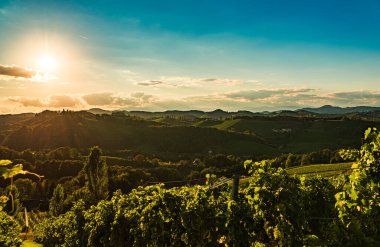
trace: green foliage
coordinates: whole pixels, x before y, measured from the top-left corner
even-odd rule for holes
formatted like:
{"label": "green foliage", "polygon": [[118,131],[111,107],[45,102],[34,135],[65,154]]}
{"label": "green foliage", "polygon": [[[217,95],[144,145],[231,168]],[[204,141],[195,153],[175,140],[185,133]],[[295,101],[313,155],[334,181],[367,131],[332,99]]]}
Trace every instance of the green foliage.
{"label": "green foliage", "polygon": [[44,220],[34,228],[34,238],[36,242],[44,244],[42,245],[48,247],[60,246],[65,247],[74,246],[78,247],[82,246],[85,241],[86,235],[84,235],[83,227],[84,227],[84,215],[85,206],[83,201],[78,201],[73,207],[70,211],[57,217],[52,217]]}
{"label": "green foliage", "polygon": [[247,188],[243,190],[245,203],[249,205],[249,211],[253,219],[253,223],[246,226],[251,242],[263,243],[278,246],[293,246],[300,245],[302,238],[307,226],[307,222],[305,218],[305,212],[302,210],[304,206],[302,191],[300,187],[300,180],[294,177],[290,177],[282,168],[277,169],[270,166],[270,162],[266,161],[258,162],[254,163],[250,161],[246,161],[244,165],[249,168],[252,177]]}
{"label": "green foliage", "polygon": [[[292,177],[280,168],[272,168],[269,161],[254,163],[249,161],[245,163],[252,176],[247,187],[241,190],[236,201],[231,200],[231,190],[227,187],[221,187],[214,189],[210,189],[206,186],[183,187],[166,189],[161,185],[143,187],[133,190],[128,194],[115,193],[109,201],[103,200],[84,211],[84,206],[79,210],[75,208],[64,214],[57,217],[52,217],[38,227],[37,240],[45,246],[53,246],[57,244],[61,246],[221,246],[233,244],[237,246],[296,246],[313,241],[327,245],[341,244],[341,238],[339,234],[339,225],[330,227],[326,224],[316,224],[309,219],[313,216],[322,217],[336,217],[337,213],[334,208],[333,195],[336,191],[327,180],[321,179],[305,180]],[[321,202],[322,210],[318,211],[318,205],[317,201]],[[332,231],[331,234],[325,234],[324,230]],[[210,174],[207,179],[216,178]]]}
{"label": "green foliage", "polygon": [[[380,179],[380,133],[374,128],[365,133],[366,140],[352,168],[352,174],[333,183],[329,180],[319,177],[309,177],[293,175],[289,172],[277,167],[279,162],[286,162],[289,156],[276,160],[257,162],[248,161],[244,164],[250,176],[247,185],[239,191],[236,201],[231,199],[231,192],[228,186],[213,188],[206,186],[183,187],[166,189],[161,185],[142,187],[133,190],[128,194],[115,193],[110,200],[102,200],[88,209],[83,202],[78,203],[69,211],[57,217],[51,217],[39,225],[35,231],[37,240],[47,246],[216,246],[378,246],[380,205],[379,191]],[[122,170],[124,175],[119,177],[121,182],[136,177],[135,184],[147,174],[136,174],[130,177],[131,170],[118,167],[110,171],[116,175]],[[93,164],[101,164],[100,152],[93,154]],[[311,162],[317,161],[320,155],[311,154],[306,158]],[[322,150],[323,159],[331,159],[331,153]],[[355,155],[355,151],[350,151],[348,156],[351,160]],[[165,166],[160,173],[163,178],[167,170]],[[336,164],[336,167],[347,168],[347,164]],[[207,179],[215,181],[216,177],[208,174]],[[90,164],[91,152],[86,165]],[[78,194],[76,198],[80,198],[83,194]],[[204,172],[199,169],[198,174]]]}
{"label": "green foliage", "polygon": [[96,202],[103,199],[107,199],[109,191],[108,190],[108,167],[104,159],[101,157],[102,153],[101,149],[98,147],[93,147],[90,151],[90,153],[86,160],[85,164],[84,169],[86,176],[87,184],[86,184],[90,192],[93,196],[95,201]]}
{"label": "green foliage", "polygon": [[[0,175],[5,179],[11,179],[11,184],[6,189],[6,191],[9,196],[11,200],[9,202],[8,197],[1,195],[0,198],[0,246],[9,247],[16,247],[21,245],[21,241],[18,236],[21,231],[21,228],[12,216],[8,215],[3,209],[8,211],[14,215],[17,215],[21,208],[21,204],[19,203],[18,194],[17,188],[13,186],[13,176],[20,174],[26,174],[31,172],[23,170],[23,166],[20,164],[10,167],[12,163],[10,160],[0,160]],[[11,204],[11,206],[7,205],[7,202]],[[39,176],[33,173],[31,174]]]}
{"label": "green foliage", "polygon": [[9,214],[10,215],[15,216],[22,210],[22,206],[20,200],[20,195],[18,190],[17,187],[13,186],[8,186],[4,189],[1,189],[0,187],[0,194],[3,194],[8,195],[9,201],[8,199],[5,205],[4,204],[3,210]]}
{"label": "green foliage", "polygon": [[[7,187],[6,192],[9,195],[10,199],[10,206],[7,211],[13,214],[17,214],[19,212],[20,208],[20,204],[18,198],[18,192],[17,188],[13,186],[13,180],[14,176],[21,174],[30,174],[39,178],[43,177],[39,175],[25,170],[23,170],[23,165],[19,164],[11,166],[12,162],[9,160],[0,160],[0,175],[5,179],[10,179],[11,183],[10,182],[10,186]],[[2,210],[3,209],[3,205],[0,205]]]}
{"label": "green foliage", "polygon": [[380,241],[380,196],[379,192],[380,186],[380,132],[375,128],[370,128],[365,131],[365,137],[366,143],[362,146],[357,160],[352,166],[353,171],[349,177],[347,177],[342,191],[336,194],[336,205],[339,211],[339,217],[353,236],[352,241],[358,241],[360,245],[369,238]]}
{"label": "green foliage", "polygon": [[17,222],[10,216],[8,215],[4,212],[0,210],[0,246],[5,247],[16,247],[21,245],[21,240],[18,236],[21,231],[21,229]]}
{"label": "green foliage", "polygon": [[49,210],[50,214],[53,216],[57,216],[63,213],[64,212],[64,208],[65,194],[63,186],[60,184],[59,183],[55,189],[54,189],[52,198],[50,199]]}
{"label": "green foliage", "polygon": [[127,195],[117,193],[108,201],[101,201],[96,205],[87,210],[77,205],[70,211],[57,217],[53,217],[40,224],[35,231],[35,239],[46,246],[52,246],[57,245],[66,246],[216,246],[219,239],[226,235],[227,231],[225,226],[223,212],[227,211],[225,202],[230,194],[226,193],[215,194],[203,187],[164,189],[161,184],[135,190]]}

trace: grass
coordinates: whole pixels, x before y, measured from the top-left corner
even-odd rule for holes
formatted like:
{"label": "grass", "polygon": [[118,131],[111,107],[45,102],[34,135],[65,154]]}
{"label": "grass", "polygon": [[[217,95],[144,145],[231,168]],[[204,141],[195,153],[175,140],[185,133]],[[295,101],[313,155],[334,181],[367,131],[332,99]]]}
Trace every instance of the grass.
{"label": "grass", "polygon": [[303,166],[295,167],[287,169],[288,174],[301,175],[312,176],[319,175],[323,177],[327,177],[336,176],[342,174],[346,174],[351,172],[351,170],[352,162],[345,162],[347,163],[326,164],[320,164]]}
{"label": "grass", "polygon": [[226,120],[223,122],[215,125],[212,127],[222,130],[226,130],[233,127],[236,124],[240,122],[240,119],[233,119],[231,120]]}

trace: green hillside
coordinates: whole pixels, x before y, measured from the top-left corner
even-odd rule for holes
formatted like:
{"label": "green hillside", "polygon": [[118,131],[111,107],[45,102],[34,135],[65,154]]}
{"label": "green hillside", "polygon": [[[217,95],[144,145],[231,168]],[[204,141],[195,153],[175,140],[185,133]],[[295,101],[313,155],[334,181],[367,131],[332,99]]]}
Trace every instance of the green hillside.
{"label": "green hillside", "polygon": [[233,133],[212,128],[205,128],[179,125],[169,126],[165,123],[131,118],[126,116],[96,115],[86,112],[50,112],[46,111],[31,118],[19,119],[12,124],[7,134],[0,140],[0,144],[14,149],[21,150],[29,148],[33,149],[54,148],[65,146],[80,148],[86,148],[97,145],[105,149],[129,149],[152,154],[169,153],[181,154],[186,153],[194,154],[198,153],[207,154],[210,150],[216,153],[226,153],[242,155],[266,154],[271,155],[278,154],[278,149],[253,136],[249,136],[238,133]]}
{"label": "green hillside", "polygon": [[270,144],[275,146],[284,153],[301,153],[324,149],[324,148],[335,149],[345,147],[360,147],[360,137],[367,128],[373,126],[379,126],[379,123],[351,120],[333,120],[319,119],[275,118],[267,117],[269,118],[247,119],[228,119],[216,124],[208,125],[207,127],[236,132],[254,136]]}
{"label": "green hillside", "polygon": [[361,145],[360,139],[365,129],[372,126],[379,127],[379,123],[359,120],[342,120],[290,117],[283,117],[267,116],[219,119],[215,118],[209,119],[200,118],[196,119],[188,119],[181,117],[161,117],[149,120],[128,116],[124,114],[102,115],[96,115],[86,111],[76,112],[56,112],[46,111],[38,114],[4,115],[0,117],[0,128],[2,129],[0,137],[0,144],[14,149],[21,150],[29,148],[34,149],[54,148],[66,146],[85,149],[94,145],[98,145],[107,150],[116,149],[128,149],[144,153],[157,154],[207,154],[210,150],[214,153],[233,154],[242,156],[263,155],[274,157],[284,153],[305,153],[324,149],[357,148]]}

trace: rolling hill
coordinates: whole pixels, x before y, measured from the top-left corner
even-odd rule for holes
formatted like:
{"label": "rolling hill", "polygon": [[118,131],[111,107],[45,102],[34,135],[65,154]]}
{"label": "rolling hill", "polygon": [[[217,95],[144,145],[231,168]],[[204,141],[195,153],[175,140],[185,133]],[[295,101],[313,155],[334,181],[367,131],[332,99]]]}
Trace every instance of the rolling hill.
{"label": "rolling hill", "polygon": [[258,154],[277,154],[278,150],[257,137],[224,131],[213,128],[207,128],[180,126],[168,126],[164,123],[153,121],[135,119],[125,116],[97,115],[87,112],[56,112],[46,111],[32,116],[12,116],[4,117],[0,125],[1,129],[6,129],[0,140],[0,144],[15,149],[20,150],[29,148],[34,149],[54,148],[64,146],[80,148],[86,148],[97,145],[105,149],[127,149],[149,153],[174,153],[178,154],[189,153],[206,153],[210,150],[217,153],[228,153],[241,155]]}
{"label": "rolling hill", "polygon": [[[185,154],[207,154],[210,150],[216,153],[233,154],[246,157],[259,155],[274,156],[284,153],[302,153],[325,149],[356,148],[361,145],[361,138],[366,128],[375,126],[379,127],[379,122],[366,121],[343,118],[306,117],[290,116],[288,112],[281,112],[273,113],[267,116],[233,117],[224,117],[226,112],[219,110],[210,112],[211,116],[207,117],[202,112],[194,111],[187,111],[194,117],[189,118],[183,117],[183,112],[172,111],[171,116],[158,116],[148,119],[127,115],[123,112],[105,113],[101,110],[95,109],[96,114],[87,111],[71,112],[58,112],[46,111],[36,114],[0,115],[0,144],[14,149],[21,150],[29,148],[34,149],[54,148],[68,146],[83,149],[96,145],[109,150],[113,149],[117,150],[126,149],[155,155],[168,154],[180,155]],[[149,115],[149,112],[139,113]]]}

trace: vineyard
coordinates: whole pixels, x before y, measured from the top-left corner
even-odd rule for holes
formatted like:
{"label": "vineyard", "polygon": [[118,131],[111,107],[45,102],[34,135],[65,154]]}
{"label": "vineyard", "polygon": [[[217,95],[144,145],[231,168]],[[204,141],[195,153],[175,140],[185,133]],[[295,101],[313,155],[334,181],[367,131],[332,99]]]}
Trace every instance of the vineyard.
{"label": "vineyard", "polygon": [[[380,246],[380,198],[379,194],[380,176],[380,133],[375,129],[368,129],[365,134],[366,141],[359,152],[345,152],[341,155],[351,158],[356,155],[356,162],[339,164],[333,169],[327,170],[327,174],[340,170],[341,175],[332,180],[321,176],[301,176],[298,168],[287,170],[271,166],[273,161],[267,160],[259,162],[246,161],[244,165],[250,175],[237,193],[233,197],[230,182],[222,183],[216,186],[216,176],[208,176],[208,185],[204,186],[165,188],[163,184],[148,186],[141,186],[127,194],[117,192],[108,200],[101,200],[96,204],[89,206],[82,200],[78,200],[68,212],[55,216],[47,217],[34,227],[34,240],[46,246],[216,246]],[[0,212],[1,237],[0,246],[19,246],[17,222],[3,212]],[[309,168],[311,174],[315,175],[313,169]]]}

